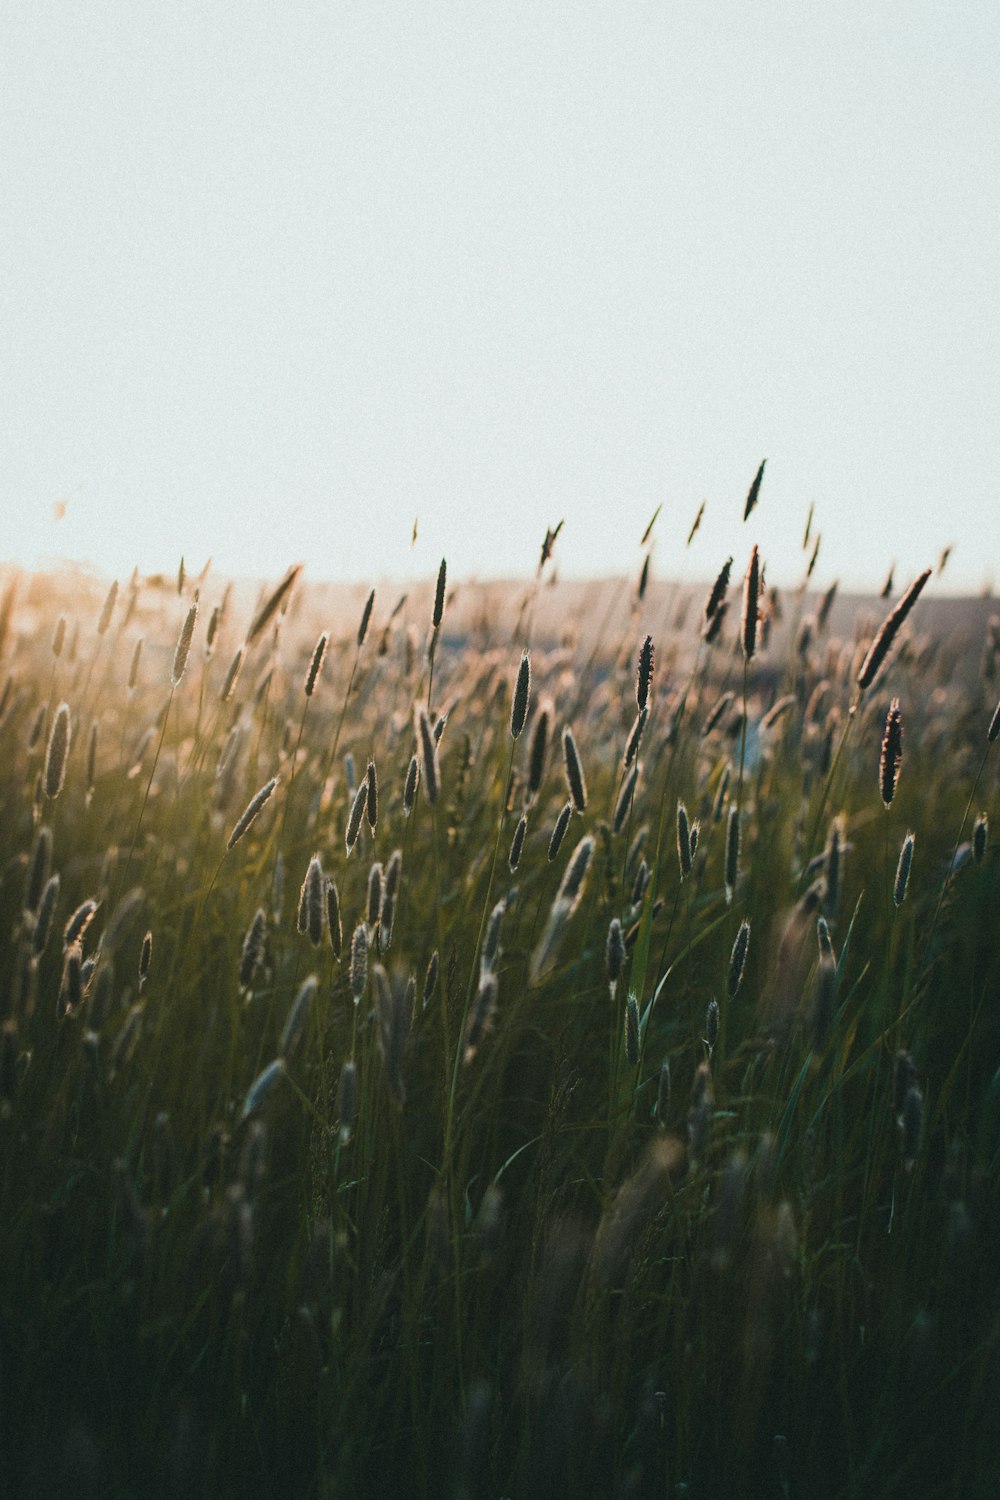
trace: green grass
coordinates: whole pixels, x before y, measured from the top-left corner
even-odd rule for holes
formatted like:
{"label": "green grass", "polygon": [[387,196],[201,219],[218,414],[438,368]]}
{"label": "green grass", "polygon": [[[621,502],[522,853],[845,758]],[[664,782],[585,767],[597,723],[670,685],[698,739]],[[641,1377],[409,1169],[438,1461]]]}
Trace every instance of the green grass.
{"label": "green grass", "polygon": [[[726,1496],[984,1496],[996,1494],[1000,1471],[991,1432],[1000,1375],[995,1247],[1000,1240],[1000,860],[953,860],[980,809],[997,818],[997,754],[983,754],[1000,686],[1000,654],[956,633],[923,635],[923,600],[876,684],[859,696],[854,677],[877,618],[837,641],[824,628],[798,649],[799,596],[747,667],[737,645],[738,599],[714,646],[699,645],[697,607],[679,632],[623,585],[593,639],[532,624],[546,605],[538,581],[503,607],[465,587],[431,632],[432,589],[376,605],[365,638],[299,580],[249,647],[232,697],[219,702],[228,667],[261,607],[229,603],[209,658],[204,629],[224,590],[211,579],[123,587],[104,633],[85,581],[16,578],[0,617],[0,837],[0,1420],[6,1493],[100,1495]],[[366,911],[370,865],[403,856],[389,948],[373,933],[361,1005],[350,994],[351,937]],[[657,658],[634,805],[614,832],[639,649],[650,630]],[[402,810],[417,704],[430,698],[431,723],[445,710],[438,800]],[[297,931],[299,888],[314,853],[339,890],[344,952]],[[78,1011],[61,1015],[62,929],[85,898],[101,902],[82,947],[97,963]],[[45,946],[23,906],[39,825],[51,828],[59,904]],[[546,766],[515,875],[506,858],[524,804],[534,716],[544,697],[554,701]],[[544,965],[537,958],[559,884],[584,834],[595,841],[582,891]],[[495,1010],[466,1061],[489,914],[503,897]],[[588,791],[554,862],[546,848],[568,791],[560,749],[571,724]],[[879,749],[890,696],[903,703],[903,767],[891,809],[879,797]],[[301,1035],[256,1108],[247,1094],[276,1058],[293,999],[309,974],[319,981]],[[73,734],[63,790],[49,801],[40,781],[53,712],[65,700]],[[896,1051],[913,1057],[921,1128],[905,1151],[893,1089]],[[827,1034],[815,1021],[819,914],[828,919],[837,967]],[[346,854],[354,782],[375,759],[379,819]],[[237,983],[243,939],[259,906],[269,914],[264,957],[246,994]],[[511,740],[511,699],[523,649],[531,649],[531,702],[525,734]],[[727,809],[740,802],[740,877],[731,903],[724,886]],[[169,686],[178,634],[200,584],[200,612],[185,676]],[[691,873],[682,881],[675,837],[678,800],[700,827]],[[338,1080],[348,1057],[358,1068],[357,1114],[349,1136],[337,1115]],[[628,936],[629,957],[612,998],[605,949],[613,917]],[[253,795],[273,775],[278,789],[231,852],[227,839]],[[908,830],[917,836],[907,899],[891,899],[899,849]],[[741,988],[728,997],[731,949],[744,919],[752,931]],[[835,816],[846,841],[837,893],[823,858]],[[628,994],[641,1016],[638,1065],[624,1051]],[[303,687],[320,630],[331,640],[313,697]],[[711,999],[721,1008],[712,1056],[702,1038]],[[769,730],[759,720],[786,693],[795,703]],[[707,737],[704,722],[725,691],[734,700]],[[126,689],[137,637],[145,638],[135,692]],[[58,659],[50,648],[61,609],[70,625]],[[139,989],[140,948],[152,932],[150,974]],[[425,1005],[424,976],[436,951],[440,978]],[[655,1109],[665,1059],[672,1085],[665,1111]],[[94,785],[88,788],[88,741],[98,722]]]}

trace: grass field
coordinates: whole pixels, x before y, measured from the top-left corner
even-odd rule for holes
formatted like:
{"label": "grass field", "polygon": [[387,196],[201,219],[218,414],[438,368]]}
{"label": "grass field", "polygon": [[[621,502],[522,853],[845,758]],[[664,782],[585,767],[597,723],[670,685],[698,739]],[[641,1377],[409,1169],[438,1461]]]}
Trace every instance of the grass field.
{"label": "grass field", "polygon": [[987,824],[998,819],[1000,626],[986,602],[943,614],[934,587],[854,605],[802,591],[773,594],[744,555],[714,593],[605,583],[598,599],[536,580],[503,590],[429,583],[408,593],[318,590],[295,571],[252,596],[208,575],[124,582],[106,599],[86,577],[7,575],[0,616],[0,1420],[6,1495],[578,1496],[993,1497],[1000,1486],[996,1417],[1000,1385],[1000,866]]}

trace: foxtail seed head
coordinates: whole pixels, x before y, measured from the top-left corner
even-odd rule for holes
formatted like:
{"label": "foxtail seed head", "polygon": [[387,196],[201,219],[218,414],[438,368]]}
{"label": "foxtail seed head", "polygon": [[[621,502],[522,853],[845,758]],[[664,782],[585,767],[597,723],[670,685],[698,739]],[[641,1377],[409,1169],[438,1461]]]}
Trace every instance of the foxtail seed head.
{"label": "foxtail seed head", "polygon": [[755,656],[759,615],[760,571],[758,548],[754,544],[745,578],[741,627],[741,642],[744,658],[748,662]]}
{"label": "foxtail seed head", "polygon": [[366,809],[368,797],[368,784],[367,777],[362,781],[355,794],[347,826],[345,838],[347,854],[350,854],[357,842],[360,833],[362,820]]}
{"label": "foxtail seed head", "polygon": [[516,871],[520,861],[527,829],[527,816],[522,814],[515,829],[508,856],[508,865],[512,874]]}
{"label": "foxtail seed head", "polygon": [[898,698],[893,698],[888,712],[882,741],[880,761],[880,788],[883,802],[886,808],[891,805],[895,792],[902,755],[902,728],[900,703]]}
{"label": "foxtail seed head", "polygon": [[538,711],[533,726],[529,755],[529,766],[526,801],[530,805],[540,789],[544,773],[549,731],[553,709],[551,701],[545,700]]}
{"label": "foxtail seed head", "polygon": [[357,644],[359,649],[363,646],[369,626],[375,597],[375,590],[371,589],[365,604],[357,635]]}
{"label": "foxtail seed head", "polygon": [[326,883],[327,926],[330,937],[331,947],[335,958],[339,959],[342,952],[343,940],[339,893],[335,880],[329,878]]}
{"label": "foxtail seed head", "polygon": [[408,818],[413,809],[419,776],[419,762],[415,754],[411,758],[404,783],[403,800],[404,813]]}
{"label": "foxtail seed head", "polygon": [[316,643],[305,682],[305,694],[308,699],[313,695],[322,666],[328,643],[328,632],[323,632]]}
{"label": "foxtail seed head", "polygon": [[350,986],[354,1003],[358,1005],[367,985],[368,973],[368,944],[366,928],[364,922],[359,922],[354,931],[352,939],[350,967]]}
{"label": "foxtail seed head", "polygon": [[227,843],[227,851],[231,851],[245,834],[273,793],[278,783],[279,777],[272,777],[255,795],[238,821],[231,834]]}
{"label": "foxtail seed head", "polygon": [[572,802],[578,812],[584,812],[586,808],[587,794],[585,779],[575,740],[571,729],[567,726],[563,731],[562,741],[566,779]]}
{"label": "foxtail seed head", "polygon": [[729,586],[733,558],[730,556],[723,565],[707,598],[704,610],[704,619],[706,626],[712,621],[722,604]]}
{"label": "foxtail seed head", "polygon": [[636,687],[636,695],[637,707],[640,714],[647,708],[648,703],[649,691],[654,669],[654,647],[651,635],[647,634],[640,649],[638,663]]}
{"label": "foxtail seed head", "polygon": [[548,861],[553,862],[557,856],[571,817],[573,809],[573,802],[567,802],[561,810],[558,816],[551,835],[548,850]]}
{"label": "foxtail seed head", "polygon": [[902,625],[910,612],[931,575],[932,569],[926,569],[918,577],[886,618],[863,661],[857,677],[858,688],[863,691],[872,685]]}
{"label": "foxtail seed head", "polygon": [[973,827],[972,842],[972,852],[975,863],[981,863],[985,857],[988,839],[988,818],[986,813],[982,813],[976,819]]}
{"label": "foxtail seed head", "polygon": [[438,630],[442,622],[445,603],[447,569],[446,568],[446,560],[442,557],[437,578],[432,620],[433,630]]}
{"label": "foxtail seed head", "polygon": [[915,837],[913,833],[909,832],[904,839],[900,852],[894,884],[893,899],[896,907],[901,906],[906,897],[909,883],[912,861]]}
{"label": "foxtail seed head", "polygon": [[678,801],[677,808],[677,848],[681,879],[685,879],[690,874],[692,867],[691,829],[687,809],[682,801]]}
{"label": "foxtail seed head", "polygon": [[266,928],[266,915],[263,908],[259,906],[244,938],[241,953],[238,980],[240,989],[245,991],[250,987],[257,969],[263,960]]}
{"label": "foxtail seed head", "polygon": [[319,854],[314,854],[310,860],[301,888],[298,915],[298,931],[308,936],[313,945],[318,947],[322,941],[324,928],[325,904],[324,878]]}
{"label": "foxtail seed head", "polygon": [[727,905],[732,902],[737,882],[739,870],[740,840],[740,815],[737,807],[731,806],[729,810],[727,826],[725,869],[725,891]]}
{"label": "foxtail seed head", "polygon": [[369,759],[367,767],[366,782],[367,787],[366,804],[366,816],[370,828],[374,833],[378,820],[378,795],[377,774],[374,759]]}
{"label": "foxtail seed head", "polygon": [[530,663],[528,651],[524,650],[520,664],[513,699],[510,730],[512,737],[516,740],[523,730],[527,715],[530,691]]}
{"label": "foxtail seed head", "polygon": [[171,689],[177,689],[183,677],[186,669],[199,605],[195,601],[189,608],[176,646],[171,677]]}
{"label": "foxtail seed head", "polygon": [[46,797],[51,800],[58,796],[63,786],[71,735],[69,706],[64,702],[59,705],[54,717],[47,747],[44,775],[44,789]]}

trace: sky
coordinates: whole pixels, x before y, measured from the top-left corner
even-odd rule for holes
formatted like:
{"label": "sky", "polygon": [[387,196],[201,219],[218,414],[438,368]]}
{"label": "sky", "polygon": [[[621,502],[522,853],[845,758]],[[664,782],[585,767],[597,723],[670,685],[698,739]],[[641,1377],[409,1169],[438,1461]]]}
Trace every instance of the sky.
{"label": "sky", "polygon": [[[817,581],[877,588],[892,561],[907,579],[954,546],[942,588],[1000,587],[1000,306],[1000,6],[985,3],[627,0],[377,0],[203,1],[20,0],[0,22],[0,561],[87,560],[108,573],[201,567],[270,577],[300,559],[315,579],[431,575],[444,555],[452,576],[519,576],[534,568],[546,528],[564,519],[555,560],[565,576],[637,571],[642,533],[657,508],[653,576],[705,578],[758,542],[773,583],[796,580],[809,504],[822,539]],[[765,457],[759,507],[744,525],[743,500]],[[690,549],[684,543],[702,500],[705,520]]]}

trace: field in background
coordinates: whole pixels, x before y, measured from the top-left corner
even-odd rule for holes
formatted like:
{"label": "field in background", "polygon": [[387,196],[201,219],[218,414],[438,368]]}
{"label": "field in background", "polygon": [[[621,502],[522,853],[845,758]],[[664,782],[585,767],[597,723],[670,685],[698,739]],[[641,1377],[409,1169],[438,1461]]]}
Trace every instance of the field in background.
{"label": "field in background", "polygon": [[[531,583],[336,590],[294,575],[263,590],[213,577],[123,581],[111,594],[72,574],[0,579],[0,1427],[11,1494],[518,1496],[993,1496],[1000,1479],[992,1426],[1000,1384],[1000,1309],[994,1266],[1000,1235],[1000,864],[988,832],[998,804],[1000,627],[992,601],[919,598],[863,691],[863,661],[894,601],[764,592],[749,611],[740,558],[722,604],[706,619],[706,588]],[[902,749],[887,729],[899,699]]]}

